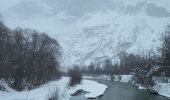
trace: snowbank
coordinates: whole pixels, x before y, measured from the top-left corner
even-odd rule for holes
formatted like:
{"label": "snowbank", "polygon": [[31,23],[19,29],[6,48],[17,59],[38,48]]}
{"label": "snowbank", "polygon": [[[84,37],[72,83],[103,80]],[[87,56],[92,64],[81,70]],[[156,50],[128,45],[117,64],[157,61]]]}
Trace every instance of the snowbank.
{"label": "snowbank", "polygon": [[86,75],[82,77],[85,79],[97,79],[110,80],[122,82],[130,82],[130,81],[132,77],[132,75],[112,75],[112,79],[110,75],[96,75],[98,76],[92,75]]}
{"label": "snowbank", "polygon": [[50,92],[51,94],[53,90],[54,92],[57,88],[59,92],[58,92],[59,97],[63,97],[58,99],[61,100],[69,100],[69,96],[65,91],[67,90],[68,78],[64,78],[66,77],[63,78],[58,81],[53,81],[46,84],[36,89],[30,91],[26,91],[18,92],[17,91],[13,92],[0,92],[0,99],[5,100],[47,100]]}
{"label": "snowbank", "polygon": [[[153,87],[156,92],[157,90],[158,94],[159,94],[163,96],[168,97],[170,98],[170,82],[169,84],[165,83],[156,83],[158,84]],[[132,77],[132,75],[113,75],[112,78],[113,81],[124,82],[130,82]],[[106,75],[102,76],[96,76],[98,77],[90,76],[85,76],[82,78],[93,79],[103,79],[110,80],[111,79],[110,76]],[[137,88],[139,89],[146,89],[146,88],[139,84],[134,84],[139,87]]]}
{"label": "snowbank", "polygon": [[94,81],[87,80],[83,80],[81,84],[76,86],[73,90],[72,93],[74,93],[79,90],[82,90],[88,93],[85,94],[86,99],[87,98],[95,98],[104,94],[105,89],[106,91],[107,86]]}
{"label": "snowbank", "polygon": [[121,76],[121,80],[119,81],[124,82],[129,82],[131,79],[132,75],[119,75]]}
{"label": "snowbank", "polygon": [[156,83],[158,84],[154,86],[154,88],[158,93],[159,94],[163,96],[170,97],[170,84],[166,83]]}
{"label": "snowbank", "polygon": [[[85,94],[85,97],[90,98],[94,98],[99,96],[102,95],[107,87],[107,86],[98,83],[93,81],[87,80],[83,80],[81,84],[74,87],[69,87],[68,85],[69,79],[68,77],[64,77],[57,81],[52,81],[40,87],[33,90],[27,91],[26,90],[21,92],[14,91],[6,92],[0,91],[0,99],[5,100],[48,100],[49,96],[57,90],[57,91],[59,98],[58,100],[69,100],[71,94],[77,91],[78,90],[83,89],[81,90],[85,91],[89,93]],[[6,86],[5,84],[4,86]]]}
{"label": "snowbank", "polygon": [[3,91],[10,92],[15,92],[15,90],[9,87],[4,79],[1,79],[0,82],[0,91],[2,88]]}
{"label": "snowbank", "polygon": [[129,82],[131,80],[132,76],[133,75],[114,75],[113,78],[114,81],[125,82]]}
{"label": "snowbank", "polygon": [[110,76],[108,75],[84,75],[83,78],[86,79],[98,79],[107,80],[111,80]]}
{"label": "snowbank", "polygon": [[143,90],[147,89],[146,88],[139,84],[134,84],[139,87],[138,88],[138,89]]}

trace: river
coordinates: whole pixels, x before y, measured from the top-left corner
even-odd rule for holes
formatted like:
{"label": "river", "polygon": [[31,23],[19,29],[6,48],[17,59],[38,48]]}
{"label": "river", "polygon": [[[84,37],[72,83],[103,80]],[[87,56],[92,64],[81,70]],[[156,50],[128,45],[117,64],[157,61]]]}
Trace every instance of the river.
{"label": "river", "polygon": [[[104,80],[95,80],[98,81],[100,83],[107,85],[108,87],[105,92],[103,96],[97,99],[94,100],[168,100],[170,99],[161,96],[147,93],[146,91],[137,89],[138,88],[132,85],[127,83],[115,82]],[[89,99],[85,99],[84,95],[82,93],[82,95],[71,97],[70,100],[87,100]]]}

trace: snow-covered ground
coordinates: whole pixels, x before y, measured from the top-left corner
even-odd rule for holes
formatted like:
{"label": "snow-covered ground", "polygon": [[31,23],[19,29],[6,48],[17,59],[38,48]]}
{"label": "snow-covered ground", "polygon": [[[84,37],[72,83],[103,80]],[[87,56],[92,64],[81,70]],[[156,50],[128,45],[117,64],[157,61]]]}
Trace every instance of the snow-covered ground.
{"label": "snow-covered ground", "polygon": [[[113,81],[126,82],[130,82],[132,75],[112,75],[112,77]],[[98,79],[107,80],[111,80],[111,76],[109,75],[96,75],[98,76],[94,75],[86,75],[82,77],[85,79]]]}
{"label": "snow-covered ground", "polygon": [[147,89],[146,88],[139,84],[134,84],[139,87],[138,88],[138,89],[143,90]]}
{"label": "snow-covered ground", "polygon": [[114,81],[125,82],[130,82],[132,75],[114,75],[114,80],[113,78]]}
{"label": "snow-covered ground", "polygon": [[80,85],[77,85],[73,87],[69,87],[68,85],[69,79],[70,78],[64,77],[63,78],[57,81],[53,81],[46,84],[40,87],[33,90],[27,91],[26,90],[21,92],[13,91],[8,92],[4,92],[0,91],[0,99],[5,100],[48,100],[49,96],[57,90],[57,92],[59,96],[59,100],[69,100],[71,94],[72,94],[78,90],[82,90],[87,92],[87,94],[85,94],[85,97],[90,98],[94,98],[103,94],[107,87],[106,85],[100,84],[96,82],[84,79]]}
{"label": "snow-covered ground", "polygon": [[46,84],[40,87],[30,91],[14,92],[0,92],[0,98],[3,100],[47,100],[49,95],[51,94],[49,93],[53,93],[54,90],[55,92],[56,88],[59,92],[58,92],[59,97],[64,96],[62,97],[63,99],[60,98],[60,100],[70,100],[68,99],[69,97],[69,96],[66,91],[67,91],[68,78],[64,78],[66,77],[63,78],[58,81],[53,81]]}
{"label": "snow-covered ground", "polygon": [[[82,83],[73,87],[69,87],[68,85],[69,79],[68,77],[64,77],[57,81],[52,81],[33,90],[27,91],[27,90],[20,92],[16,91],[12,89],[2,80],[0,80],[0,85],[5,87],[6,88],[8,92],[0,91],[0,99],[5,100],[48,100],[48,99],[57,89],[57,92],[59,96],[59,100],[69,100],[69,99],[71,96],[72,93],[73,95],[76,91],[81,90],[85,91],[86,92],[85,95],[86,98],[95,98],[99,96],[103,95],[107,87],[107,86],[94,81],[88,80],[89,79],[105,79],[107,80],[112,79],[109,76],[105,75],[103,76],[96,77],[90,76],[86,76],[82,77],[87,79],[83,79]],[[163,96],[170,97],[170,84],[164,83],[157,83],[153,88],[161,95]],[[115,77],[114,81],[125,82],[129,82],[131,79],[132,75],[115,75]],[[139,89],[144,89],[142,86],[138,85]]]}
{"label": "snow-covered ground", "polygon": [[84,75],[83,78],[86,79],[98,79],[107,80],[111,80],[110,76],[108,75]]}
{"label": "snow-covered ground", "polygon": [[87,80],[83,80],[82,83],[83,84],[78,85],[75,87],[73,89],[71,93],[75,93],[76,91],[81,90],[88,92],[88,93],[85,94],[85,97],[88,98],[95,98],[99,96],[103,95],[103,94],[107,87],[106,85],[100,84],[94,81]]}
{"label": "snow-covered ground", "polygon": [[156,83],[158,84],[154,86],[154,88],[160,95],[165,96],[170,98],[170,83]]}
{"label": "snow-covered ground", "polygon": [[[6,91],[11,92],[15,92],[15,90],[9,87],[4,79],[1,79],[0,82],[0,90]],[[0,92],[1,92],[2,91],[0,91]]]}

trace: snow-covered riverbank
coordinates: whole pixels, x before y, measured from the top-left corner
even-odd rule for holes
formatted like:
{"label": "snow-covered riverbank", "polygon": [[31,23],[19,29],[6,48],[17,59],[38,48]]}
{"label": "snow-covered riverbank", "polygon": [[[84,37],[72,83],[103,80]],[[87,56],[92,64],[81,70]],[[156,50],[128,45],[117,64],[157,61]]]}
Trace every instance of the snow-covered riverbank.
{"label": "snow-covered riverbank", "polygon": [[[159,93],[157,94],[170,98],[170,84],[166,83],[156,83],[158,84],[154,85],[153,89]],[[123,82],[127,82],[127,83],[131,81],[132,75],[113,75],[112,78],[113,76],[113,81]],[[99,79],[111,80],[111,77],[106,75],[104,75],[102,76],[95,77],[89,76],[84,76],[84,78],[91,79],[96,79],[94,78]],[[138,89],[146,89],[144,87],[139,84],[136,84],[137,87],[138,85]]]}
{"label": "snow-covered riverbank", "polygon": [[79,90],[82,90],[87,92],[85,95],[86,98],[95,98],[100,96],[103,95],[107,87],[106,85],[102,84],[99,83],[94,81],[88,80],[84,80],[83,79],[82,84],[80,84],[71,89],[71,93],[74,93]]}
{"label": "snow-covered riverbank", "polygon": [[157,83],[154,87],[154,91],[155,89],[158,93],[159,94],[163,96],[168,97],[170,98],[170,83]]}
{"label": "snow-covered riverbank", "polygon": [[[153,89],[158,92],[158,94],[163,96],[168,97],[170,98],[170,84],[168,83],[157,83],[157,84],[153,86]],[[131,80],[132,75],[121,75],[120,74],[121,78],[122,79],[116,78],[115,81],[126,82],[130,82]],[[140,85],[137,85],[139,89],[146,89]],[[117,77],[119,76],[115,76]]]}
{"label": "snow-covered riverbank", "polygon": [[[105,76],[94,77],[90,76],[84,76],[85,79],[81,82],[82,83],[73,87],[69,87],[68,85],[69,79],[68,77],[64,77],[57,81],[52,81],[40,87],[33,90],[27,91],[18,92],[13,90],[9,88],[5,82],[1,81],[0,80],[1,85],[4,85],[8,92],[4,92],[0,91],[0,99],[5,100],[48,100],[49,96],[57,90],[59,100],[69,100],[69,99],[71,96],[72,93],[73,95],[76,91],[81,90],[85,91],[86,92],[85,95],[86,98],[95,98],[101,95],[103,95],[107,87],[107,86],[94,81],[93,81],[87,79],[102,79],[111,80],[111,78],[110,77],[105,75]],[[158,84],[154,86],[154,90],[158,92],[159,94],[163,96],[170,97],[170,84],[164,83],[156,83]],[[114,81],[125,82],[130,82],[132,75],[115,75],[114,77]],[[145,89],[139,85],[138,84],[139,89]]]}
{"label": "snow-covered riverbank", "polygon": [[72,96],[70,95],[76,92],[76,91],[81,90],[86,91],[85,97],[88,98],[94,98],[99,96],[103,94],[107,87],[107,86],[94,81],[89,80],[85,79],[82,80],[81,84],[77,85],[73,87],[69,87],[68,85],[69,79],[68,77],[64,77],[57,81],[53,81],[46,84],[40,87],[33,90],[27,91],[26,90],[21,92],[13,91],[8,92],[4,92],[0,91],[0,99],[5,100],[48,100],[49,96],[57,90],[58,95],[59,99],[60,100],[70,100],[68,99]]}

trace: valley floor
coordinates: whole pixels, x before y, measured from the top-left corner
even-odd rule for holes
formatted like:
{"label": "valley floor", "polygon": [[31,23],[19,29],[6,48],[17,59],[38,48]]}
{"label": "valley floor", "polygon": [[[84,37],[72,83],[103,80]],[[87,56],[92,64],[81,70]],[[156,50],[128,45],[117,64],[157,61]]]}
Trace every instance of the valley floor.
{"label": "valley floor", "polygon": [[[97,77],[91,76],[84,76],[82,81],[81,84],[77,85],[73,87],[69,87],[68,85],[69,79],[68,77],[64,77],[57,81],[52,81],[35,89],[28,91],[27,90],[20,92],[14,90],[7,86],[7,84],[2,80],[0,81],[0,85],[5,87],[8,92],[0,91],[0,99],[5,100],[48,100],[51,96],[53,94],[57,92],[59,100],[69,100],[72,94],[76,93],[76,91],[81,90],[86,92],[85,95],[86,98],[95,98],[99,96],[104,94],[104,93],[107,88],[107,86],[94,81],[88,80],[91,79],[103,79],[110,80],[109,76],[105,76],[107,75],[103,76],[99,76]],[[161,95],[166,97],[170,97],[170,84],[166,83],[156,83],[158,84],[154,86],[154,90],[156,91]],[[115,77],[114,81],[125,82],[129,82],[132,76],[133,75],[121,75],[121,79],[120,76],[115,76]],[[138,85],[139,90],[140,89],[144,89],[142,86]]]}

